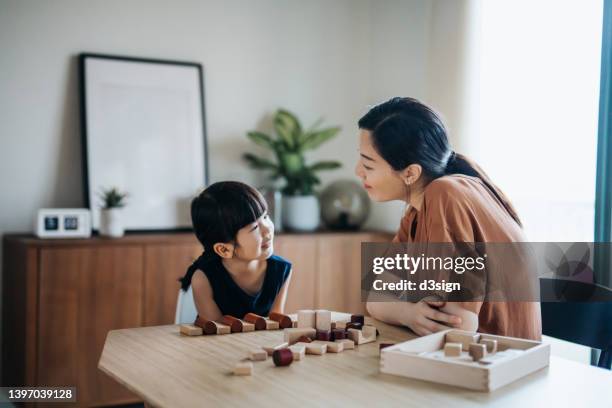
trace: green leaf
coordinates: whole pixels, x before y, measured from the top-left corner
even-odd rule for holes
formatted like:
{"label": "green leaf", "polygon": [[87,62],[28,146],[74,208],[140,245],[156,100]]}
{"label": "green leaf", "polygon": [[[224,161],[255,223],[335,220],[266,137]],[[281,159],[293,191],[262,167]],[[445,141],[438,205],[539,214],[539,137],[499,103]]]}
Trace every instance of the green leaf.
{"label": "green leaf", "polygon": [[321,161],[309,166],[310,170],[314,172],[315,171],[328,170],[335,169],[341,167],[341,163],[336,161]]}
{"label": "green leaf", "polygon": [[304,143],[300,146],[304,150],[313,149],[318,147],[323,143],[331,139],[337,135],[341,129],[340,127],[334,127],[328,128],[310,134],[305,138]]}
{"label": "green leaf", "polygon": [[268,169],[278,171],[278,165],[266,159],[258,157],[250,153],[245,153],[242,158],[247,161],[252,168],[259,169]]}
{"label": "green leaf", "polygon": [[263,133],[255,131],[252,131],[247,133],[247,137],[256,144],[267,148],[274,149],[274,142],[271,137]]}
{"label": "green leaf", "polygon": [[302,131],[300,123],[296,116],[287,110],[279,109],[274,118],[274,126],[276,131],[287,147],[291,150],[295,149],[298,145],[299,137]]}

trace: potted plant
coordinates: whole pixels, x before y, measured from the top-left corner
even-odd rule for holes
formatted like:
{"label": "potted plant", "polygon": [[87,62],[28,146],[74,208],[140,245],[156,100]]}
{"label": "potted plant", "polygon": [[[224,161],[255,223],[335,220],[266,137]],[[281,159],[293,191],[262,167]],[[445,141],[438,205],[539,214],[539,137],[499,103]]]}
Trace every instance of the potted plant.
{"label": "potted plant", "polygon": [[100,194],[103,203],[100,215],[100,235],[115,238],[120,237],[124,235],[124,228],[121,215],[122,209],[125,205],[125,200],[129,194],[121,192],[115,187],[109,189],[103,190]]}
{"label": "potted plant", "polygon": [[271,180],[284,179],[284,184],[281,190],[283,194],[282,206],[283,224],[288,228],[300,231],[312,231],[318,227],[320,216],[319,203],[313,188],[321,182],[316,173],[323,170],[329,170],[339,168],[341,163],[334,161],[321,161],[308,165],[305,159],[304,153],[317,147],[336,136],[341,129],[337,127],[320,128],[321,120],[316,123],[308,129],[303,129],[297,117],[287,110],[279,109],[275,114],[273,121],[276,138],[261,132],[253,131],[247,133],[247,137],[255,143],[272,151],[275,157],[275,162],[249,153],[242,155],[252,168],[269,171]]}

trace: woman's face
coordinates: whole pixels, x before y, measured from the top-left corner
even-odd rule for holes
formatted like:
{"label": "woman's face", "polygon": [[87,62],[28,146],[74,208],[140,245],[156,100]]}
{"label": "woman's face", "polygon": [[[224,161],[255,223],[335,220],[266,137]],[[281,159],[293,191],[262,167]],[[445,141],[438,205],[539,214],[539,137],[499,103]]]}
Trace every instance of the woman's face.
{"label": "woman's face", "polygon": [[245,226],[238,231],[236,239],[237,244],[234,249],[234,256],[241,259],[246,260],[267,259],[273,254],[273,248],[274,226],[267,212],[254,222]]}
{"label": "woman's face", "polygon": [[360,157],[355,169],[355,173],[362,181],[363,185],[371,199],[379,202],[395,200],[406,200],[406,186],[399,173],[392,168],[377,152],[372,143],[371,132],[367,130],[360,129],[360,142],[359,149]]}

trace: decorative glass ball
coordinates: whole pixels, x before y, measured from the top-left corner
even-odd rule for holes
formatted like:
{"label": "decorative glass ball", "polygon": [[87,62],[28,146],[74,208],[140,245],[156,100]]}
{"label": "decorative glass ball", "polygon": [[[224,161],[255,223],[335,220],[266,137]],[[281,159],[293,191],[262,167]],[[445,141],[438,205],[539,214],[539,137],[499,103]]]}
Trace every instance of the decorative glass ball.
{"label": "decorative glass ball", "polygon": [[320,196],[321,214],[323,220],[328,228],[336,230],[358,230],[366,220],[369,214],[370,208],[370,200],[367,193],[359,183],[351,180],[340,180],[332,183],[323,190]]}

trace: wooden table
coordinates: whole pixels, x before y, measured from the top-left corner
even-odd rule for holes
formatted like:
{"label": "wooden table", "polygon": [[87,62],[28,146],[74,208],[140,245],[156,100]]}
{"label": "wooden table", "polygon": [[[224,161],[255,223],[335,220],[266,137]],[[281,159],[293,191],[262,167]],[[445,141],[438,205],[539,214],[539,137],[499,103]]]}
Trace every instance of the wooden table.
{"label": "wooden table", "polygon": [[581,364],[552,356],[549,367],[491,393],[475,392],[453,387],[379,373],[378,342],[390,341],[395,343],[415,337],[409,330],[371,320],[382,333],[377,342],[363,345],[354,350],[320,356],[307,355],[303,361],[294,362],[290,367],[275,367],[270,358],[263,362],[254,362],[254,375],[245,377],[233,376],[231,372],[236,362],[245,357],[248,349],[254,345],[263,345],[282,341],[283,331],[261,331],[218,336],[185,337],[180,335],[178,326],[172,325],[109,331],[99,363],[99,368],[120,383],[143,398],[148,405],[161,407],[230,406],[268,407],[273,406],[403,406],[433,407],[496,406],[612,406],[612,375],[610,371]]}

